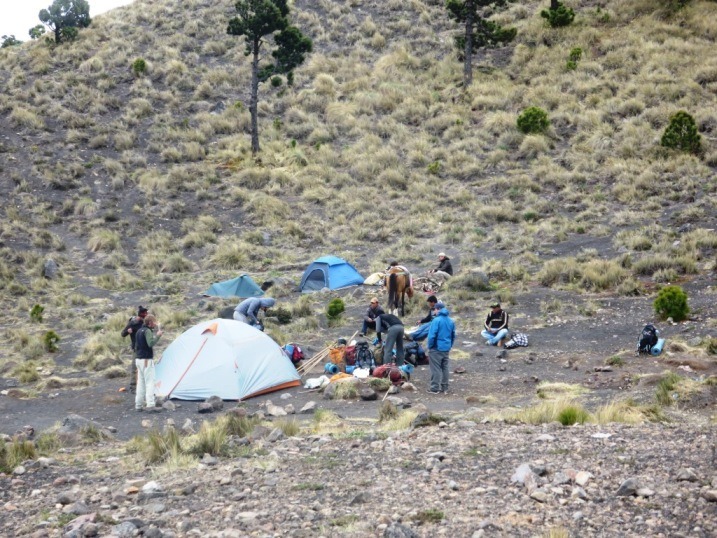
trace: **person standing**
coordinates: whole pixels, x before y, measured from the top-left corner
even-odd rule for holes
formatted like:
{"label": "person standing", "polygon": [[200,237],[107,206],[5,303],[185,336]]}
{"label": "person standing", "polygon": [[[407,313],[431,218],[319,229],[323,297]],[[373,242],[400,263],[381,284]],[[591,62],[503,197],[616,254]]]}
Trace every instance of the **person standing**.
{"label": "person standing", "polygon": [[404,361],[404,348],[403,344],[404,332],[404,327],[400,319],[396,316],[392,314],[382,314],[376,318],[377,343],[382,343],[381,333],[386,331],[386,341],[383,345],[383,364],[388,364],[391,360],[392,351],[395,345],[396,351],[396,365],[401,366]]}
{"label": "person standing", "polygon": [[430,325],[428,336],[429,364],[431,375],[430,386],[427,393],[435,394],[448,392],[449,384],[449,353],[454,344],[455,338],[455,323],[449,316],[449,312],[443,303],[439,302],[435,306],[434,310],[436,315]]}
{"label": "person standing", "polygon": [[137,388],[135,400],[135,410],[142,411],[145,404],[148,409],[155,408],[155,399],[154,386],[155,372],[154,347],[162,336],[163,332],[158,326],[156,318],[151,315],[147,315],[144,319],[144,324],[139,330],[136,335],[136,358],[135,362],[137,370]]}
{"label": "person standing", "polygon": [[376,329],[376,318],[381,315],[386,314],[380,305],[377,296],[370,299],[370,304],[368,308],[364,317],[362,328],[359,336],[365,336],[369,329]]}
{"label": "person standing", "polygon": [[484,324],[485,329],[481,332],[481,336],[486,339],[486,345],[502,347],[505,339],[509,331],[508,327],[509,319],[508,313],[501,308],[500,302],[496,301],[490,304],[491,309]]}
{"label": "person standing", "polygon": [[[136,334],[143,325],[144,319],[148,314],[148,309],[140,305],[136,316],[132,316],[125,327],[121,332],[122,337],[130,336],[131,344],[132,356],[134,360],[136,346]],[[133,360],[129,366],[129,389],[132,394],[135,391],[137,379],[137,370]]]}

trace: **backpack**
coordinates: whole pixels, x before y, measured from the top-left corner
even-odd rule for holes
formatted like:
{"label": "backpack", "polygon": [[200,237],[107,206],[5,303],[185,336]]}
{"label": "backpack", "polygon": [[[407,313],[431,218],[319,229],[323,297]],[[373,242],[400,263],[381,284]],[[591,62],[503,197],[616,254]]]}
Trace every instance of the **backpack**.
{"label": "backpack", "polygon": [[295,366],[301,361],[305,359],[305,356],[302,350],[297,344],[293,343],[289,343],[284,346],[283,349],[285,353]]}
{"label": "backpack", "polygon": [[359,368],[366,368],[371,369],[376,367],[374,354],[371,350],[367,341],[358,341],[355,346],[355,351],[354,364]]}
{"label": "backpack", "polygon": [[659,332],[657,328],[650,324],[648,324],[643,328],[640,336],[638,342],[637,349],[637,353],[650,353],[653,346],[658,343],[658,338]]}
{"label": "backpack", "polygon": [[404,358],[406,362],[408,362],[414,366],[419,365],[425,365],[429,364],[428,358],[425,351],[422,346],[419,342],[412,342],[405,345],[404,348]]}
{"label": "backpack", "polygon": [[389,364],[381,365],[374,369],[371,375],[377,378],[388,378],[393,385],[399,385],[403,383],[403,376],[401,371],[398,366],[394,363],[387,363]]}
{"label": "backpack", "polygon": [[509,341],[505,343],[504,348],[507,349],[513,349],[517,347],[528,347],[528,336],[523,333],[515,333]]}

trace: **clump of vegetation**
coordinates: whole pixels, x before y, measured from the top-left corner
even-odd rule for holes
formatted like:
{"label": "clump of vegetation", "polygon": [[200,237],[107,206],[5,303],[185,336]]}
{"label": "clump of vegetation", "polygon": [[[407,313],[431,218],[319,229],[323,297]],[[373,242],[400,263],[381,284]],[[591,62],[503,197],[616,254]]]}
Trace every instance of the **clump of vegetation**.
{"label": "clump of vegetation", "polygon": [[545,132],[548,128],[550,124],[547,113],[541,108],[532,106],[525,109],[517,118],[517,126],[520,131],[526,134],[539,134]]}
{"label": "clump of vegetation", "polygon": [[687,316],[689,312],[688,299],[687,295],[680,286],[666,286],[659,291],[658,295],[653,304],[654,309],[657,315],[662,319],[672,318],[676,322],[683,321]]}
{"label": "clump of vegetation", "polygon": [[20,464],[24,461],[37,458],[37,453],[34,445],[32,441],[15,438],[12,442],[8,444],[4,441],[0,439],[0,471],[4,472],[9,474]]}
{"label": "clump of vegetation", "polygon": [[582,424],[589,420],[590,415],[580,404],[573,404],[566,406],[557,414],[557,421],[566,426],[570,426],[578,423]]}
{"label": "clump of vegetation", "polygon": [[616,355],[616,356],[609,357],[605,362],[606,365],[613,366],[621,367],[625,365],[625,360],[621,357]]}
{"label": "clump of vegetation", "polygon": [[288,437],[292,437],[298,435],[301,429],[299,424],[296,419],[290,418],[292,419],[282,419],[275,421],[274,425],[282,431],[284,435]]}
{"label": "clump of vegetation", "polygon": [[132,70],[134,74],[138,77],[146,73],[147,67],[146,61],[142,58],[138,58],[133,61],[132,66]]}
{"label": "clump of vegetation", "polygon": [[677,385],[683,378],[674,372],[670,372],[662,379],[660,381],[657,386],[655,396],[658,403],[664,406],[671,406],[677,398],[674,397],[678,394],[675,391]]}
{"label": "clump of vegetation", "polygon": [[270,315],[276,317],[280,325],[285,325],[291,323],[293,315],[291,311],[283,307],[280,307],[273,309],[266,315]]}
{"label": "clump of vegetation", "polygon": [[330,301],[327,306],[327,317],[332,321],[338,320],[341,315],[345,310],[345,305],[344,301],[340,298],[335,298]]}
{"label": "clump of vegetation", "polygon": [[59,348],[57,344],[60,340],[60,338],[55,331],[50,330],[46,332],[43,336],[43,342],[45,350],[49,352],[53,353],[59,350]]}
{"label": "clump of vegetation", "polygon": [[542,18],[544,18],[552,28],[563,27],[567,26],[572,23],[575,17],[574,9],[565,6],[563,3],[556,0],[552,0],[550,8],[547,10],[542,10],[540,14]]}
{"label": "clump of vegetation", "polygon": [[680,111],[670,117],[670,122],[663,134],[661,140],[661,146],[693,154],[699,154],[701,150],[701,137],[697,130],[697,126],[693,117],[685,111]]}
{"label": "clump of vegetation", "polygon": [[380,409],[378,418],[379,422],[386,422],[397,418],[399,414],[397,409],[395,405],[388,401],[384,401]]}
{"label": "clump of vegetation", "polygon": [[33,322],[38,323],[42,322],[43,320],[44,307],[36,303],[31,309],[29,313],[30,318]]}
{"label": "clump of vegetation", "polygon": [[711,338],[706,339],[705,346],[708,353],[713,355],[717,355],[717,338],[713,337],[709,337]]}
{"label": "clump of vegetation", "polygon": [[186,439],[186,446],[185,453],[200,457],[206,454],[217,456],[224,455],[227,450],[227,431],[221,424],[204,421],[198,433]]}
{"label": "clump of vegetation", "polygon": [[421,524],[428,523],[439,523],[445,518],[445,514],[441,510],[431,508],[417,513],[415,517],[416,521]]}
{"label": "clump of vegetation", "polygon": [[569,54],[569,58],[566,64],[566,68],[569,70],[576,70],[578,63],[581,59],[583,51],[581,47],[574,47]]}

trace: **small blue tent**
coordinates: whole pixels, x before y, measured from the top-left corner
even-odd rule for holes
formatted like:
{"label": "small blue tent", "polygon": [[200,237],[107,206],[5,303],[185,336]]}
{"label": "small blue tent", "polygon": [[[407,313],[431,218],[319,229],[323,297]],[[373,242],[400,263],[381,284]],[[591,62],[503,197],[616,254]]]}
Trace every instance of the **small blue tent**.
{"label": "small blue tent", "polygon": [[299,288],[303,292],[310,292],[320,290],[324,288],[337,289],[355,285],[363,284],[364,279],[353,266],[341,258],[334,256],[324,256],[317,259],[309,265],[303,274]]}
{"label": "small blue tent", "polygon": [[245,274],[230,280],[213,284],[210,287],[203,295],[228,298],[232,297],[245,298],[262,296],[264,293],[258,285],[247,275]]}

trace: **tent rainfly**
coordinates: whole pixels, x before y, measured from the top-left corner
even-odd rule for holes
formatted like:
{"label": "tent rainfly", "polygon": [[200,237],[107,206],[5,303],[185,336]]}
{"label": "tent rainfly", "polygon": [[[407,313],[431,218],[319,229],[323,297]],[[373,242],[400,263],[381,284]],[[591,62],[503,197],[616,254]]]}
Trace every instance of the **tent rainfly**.
{"label": "tent rainfly", "polygon": [[241,298],[258,297],[264,294],[261,288],[245,273],[235,278],[221,282],[212,284],[208,290],[202,295],[211,296],[226,298],[236,297]]}
{"label": "tent rainfly", "polygon": [[323,256],[311,263],[305,271],[302,277],[299,289],[303,292],[309,292],[316,291],[326,288],[334,290],[350,286],[363,284],[364,279],[353,266],[343,259],[335,256]]}
{"label": "tent rainfly", "polygon": [[215,319],[197,324],[180,335],[165,350],[160,361],[156,364],[155,377],[155,390],[157,395],[185,400],[202,400],[214,395],[226,400],[241,400],[266,393],[300,385],[300,377],[292,363],[278,344],[267,335],[247,324],[235,320]]}

